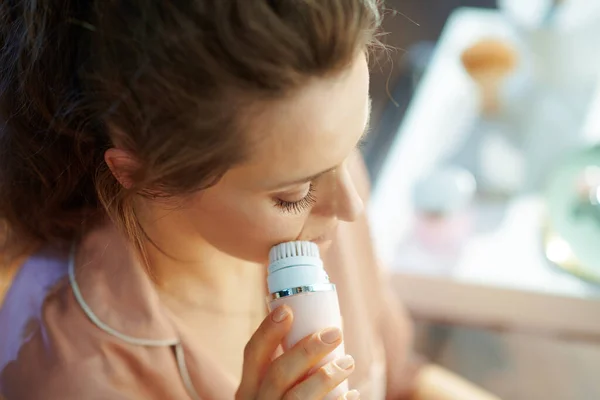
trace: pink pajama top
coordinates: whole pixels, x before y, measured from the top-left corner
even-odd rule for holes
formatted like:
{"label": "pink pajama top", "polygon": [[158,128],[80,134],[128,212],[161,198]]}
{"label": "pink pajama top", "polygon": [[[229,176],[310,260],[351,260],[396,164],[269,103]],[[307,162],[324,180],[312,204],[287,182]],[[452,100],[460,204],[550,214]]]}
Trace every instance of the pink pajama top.
{"label": "pink pajama top", "polygon": [[[106,268],[75,268],[67,254],[42,250],[28,259],[21,267],[4,299],[0,313],[0,398],[8,400],[68,400],[143,399],[148,400],[233,399],[240,378],[243,347],[266,314],[264,279],[264,270],[257,269],[256,281],[245,286],[255,288],[255,294],[243,300],[244,306],[238,310],[206,312],[207,332],[187,332],[162,303],[147,273],[139,268],[122,268],[117,261]],[[405,361],[410,339],[410,326],[406,320],[390,314],[390,310],[397,310],[386,287],[385,274],[378,270],[371,246],[366,218],[353,223],[342,223],[338,228],[336,240],[324,259],[331,280],[337,285],[343,319],[345,349],[356,359],[356,368],[350,379],[350,387],[360,390],[362,399],[384,400],[387,391],[395,390],[406,381]],[[87,241],[93,246],[93,236]]]}

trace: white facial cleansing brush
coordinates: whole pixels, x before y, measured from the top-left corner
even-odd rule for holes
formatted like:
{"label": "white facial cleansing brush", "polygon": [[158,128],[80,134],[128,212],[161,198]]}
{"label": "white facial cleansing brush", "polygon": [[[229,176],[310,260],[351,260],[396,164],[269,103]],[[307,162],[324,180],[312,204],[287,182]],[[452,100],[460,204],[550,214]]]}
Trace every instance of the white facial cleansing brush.
{"label": "white facial cleansing brush", "polygon": [[[293,324],[284,344],[284,350],[288,349],[306,336],[330,327],[342,328],[339,304],[335,285],[331,283],[324,269],[317,245],[311,242],[301,241],[283,243],[273,247],[270,252],[270,263],[268,269],[269,309],[272,310],[284,304],[291,308],[294,316]],[[344,343],[342,343],[318,364],[315,369],[327,363],[345,355]],[[348,391],[348,383],[345,381],[328,394],[325,400],[338,399]]]}

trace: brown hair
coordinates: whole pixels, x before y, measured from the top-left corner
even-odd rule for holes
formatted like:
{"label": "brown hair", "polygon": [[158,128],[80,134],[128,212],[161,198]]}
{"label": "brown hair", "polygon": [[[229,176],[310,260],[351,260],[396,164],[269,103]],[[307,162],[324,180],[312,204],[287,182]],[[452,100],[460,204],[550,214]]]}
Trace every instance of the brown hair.
{"label": "brown hair", "polygon": [[[66,243],[79,234],[83,224],[108,214],[133,238],[139,237],[131,202],[132,194],[175,195],[199,190],[214,183],[229,167],[243,160],[249,147],[239,124],[254,104],[283,97],[313,77],[325,76],[343,70],[358,52],[371,42],[379,22],[377,0],[195,0],[179,1],[113,0],[109,1],[77,0],[29,1],[3,0],[0,5],[0,219],[5,222],[12,243]],[[133,174],[134,187],[127,191],[118,184],[104,161],[104,152],[115,144],[134,153],[141,166]]]}

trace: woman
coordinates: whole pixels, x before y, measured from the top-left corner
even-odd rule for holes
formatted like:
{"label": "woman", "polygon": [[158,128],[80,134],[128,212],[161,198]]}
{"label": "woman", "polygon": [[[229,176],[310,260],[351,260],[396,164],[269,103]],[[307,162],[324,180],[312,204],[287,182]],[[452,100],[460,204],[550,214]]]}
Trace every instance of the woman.
{"label": "woman", "polygon": [[[4,253],[8,263],[32,251],[15,276],[0,313],[0,393],[7,399],[318,399],[347,377],[354,389],[345,398],[402,398],[413,390],[407,354],[410,340],[410,327],[381,284],[369,243],[362,203],[368,190],[355,148],[367,128],[369,112],[367,55],[380,21],[375,0],[291,0],[86,1],[64,0],[55,2],[5,1],[0,5],[1,108],[3,123],[0,138],[0,215],[7,227]],[[344,322],[344,339],[336,328],[315,333],[284,354],[273,357],[294,316],[283,307],[265,316],[265,263],[270,246],[296,238],[318,242],[333,280],[338,284]],[[307,376],[310,367],[344,340],[349,354]]]}

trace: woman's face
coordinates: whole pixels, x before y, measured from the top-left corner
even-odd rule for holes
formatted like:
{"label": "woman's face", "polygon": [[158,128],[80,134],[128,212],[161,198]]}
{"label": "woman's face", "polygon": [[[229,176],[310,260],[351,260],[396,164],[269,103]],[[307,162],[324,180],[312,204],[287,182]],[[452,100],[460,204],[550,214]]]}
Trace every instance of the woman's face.
{"label": "woman's face", "polygon": [[370,101],[368,95],[369,77],[366,59],[361,55],[347,71],[333,78],[315,80],[295,95],[271,105],[250,124],[249,133],[258,139],[247,162],[228,171],[217,184],[186,199],[175,209],[171,208],[163,212],[152,206],[154,217],[150,235],[167,252],[176,257],[177,248],[207,246],[240,259],[264,263],[267,259],[270,247],[279,243],[292,240],[309,240],[317,242],[324,251],[327,247],[339,221],[353,221],[364,209],[348,170],[355,149],[366,129],[370,110]]}

